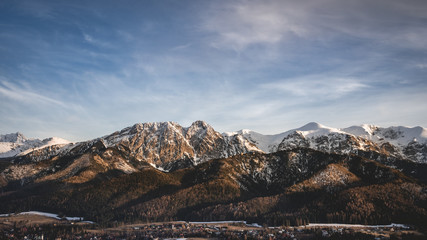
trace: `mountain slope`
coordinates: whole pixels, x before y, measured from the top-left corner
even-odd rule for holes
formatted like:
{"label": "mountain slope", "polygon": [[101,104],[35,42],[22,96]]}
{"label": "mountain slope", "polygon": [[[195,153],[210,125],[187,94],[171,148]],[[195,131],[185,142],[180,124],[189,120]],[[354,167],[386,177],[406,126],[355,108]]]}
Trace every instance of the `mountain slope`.
{"label": "mountain slope", "polygon": [[260,151],[259,149],[239,136],[229,137],[225,137],[218,133],[209,125],[202,121],[196,121],[189,127],[185,128],[173,122],[153,123],[137,124],[131,127],[104,137],[100,139],[104,144],[106,148],[115,148],[129,160],[140,161],[144,161],[159,169],[167,171],[188,166],[196,165],[211,159],[220,158],[224,158],[238,154],[254,151]]}
{"label": "mountain slope", "polygon": [[291,130],[275,135],[265,135],[248,130],[244,130],[223,134],[228,136],[239,135],[255,145],[260,149],[267,153],[276,152],[274,151],[292,149],[298,147],[307,147],[318,150],[346,154],[350,152],[357,154],[361,150],[364,157],[366,152],[373,152],[401,159],[406,159],[418,163],[427,163],[427,129],[420,127],[409,128],[400,126],[396,127],[383,128],[371,125],[354,126],[346,128],[340,129],[328,127],[317,123],[311,122],[299,128]]}
{"label": "mountain slope", "polygon": [[[89,181],[99,174],[113,169],[128,173],[136,172],[150,165],[162,171],[171,171],[197,165],[212,159],[219,159],[251,152],[294,150],[300,148],[308,148],[328,153],[334,153],[347,155],[352,154],[375,160],[392,167],[399,169],[404,173],[426,181],[427,164],[418,160],[427,157],[427,144],[423,143],[426,132],[424,128],[409,128],[399,127],[383,129],[369,125],[365,125],[343,129],[335,129],[315,123],[310,123],[300,128],[292,130],[276,135],[264,135],[246,130],[233,133],[220,134],[203,121],[197,121],[188,127],[183,127],[176,123],[171,122],[155,123],[141,123],[100,138],[80,143],[61,145],[54,145],[55,141],[37,140],[37,143],[46,144],[41,147],[31,149],[27,154],[21,154],[13,159],[16,164],[6,168],[0,168],[1,185],[5,186],[9,182],[13,182],[17,185],[24,185],[28,183],[59,179],[71,182],[84,182]],[[30,141],[20,134],[2,135],[2,140],[14,141],[18,144],[25,144]],[[395,141],[390,144],[389,140]]]}
{"label": "mountain slope", "polygon": [[71,143],[64,139],[56,137],[47,138],[43,140],[35,139],[29,139],[25,137],[22,133],[17,132],[17,133],[6,134],[4,135],[0,135],[0,158],[7,158],[11,157],[20,156],[30,153],[32,151],[40,149],[46,147],[56,145],[63,145]]}
{"label": "mountain slope", "polygon": [[[9,212],[35,210],[50,212],[62,212],[68,215],[80,215],[100,223],[145,221],[186,220],[246,220],[273,225],[298,224],[309,221],[360,223],[382,223],[399,222],[427,226],[427,189],[426,185],[427,165],[410,159],[410,153],[423,155],[424,130],[419,128],[410,129],[400,128],[384,129],[367,126],[336,129],[314,123],[277,135],[266,136],[249,131],[221,134],[203,121],[197,121],[187,128],[172,122],[137,124],[106,136],[84,142],[42,147],[23,155],[0,160],[0,212]],[[18,142],[26,142],[19,134],[7,136],[3,139]]]}
{"label": "mountain slope", "polygon": [[136,124],[133,126],[103,137],[85,142],[64,145],[55,145],[35,150],[23,156],[19,156],[14,159],[15,164],[1,171],[2,182],[15,182],[15,185],[23,185],[33,182],[39,182],[51,180],[58,180],[72,182],[83,182],[92,180],[97,174],[113,170],[118,170],[128,174],[137,171],[150,165],[162,171],[170,171],[196,165],[212,159],[226,158],[231,156],[260,150],[240,136],[224,137],[203,121],[196,121],[189,127],[185,128],[172,122]]}
{"label": "mountain slope", "polygon": [[110,169],[99,173],[90,180],[81,183],[72,182],[65,178],[28,184],[9,192],[0,193],[0,212],[39,210],[83,216],[99,223],[116,221],[156,221],[179,220],[207,221],[218,220],[246,220],[273,225],[302,224],[301,220],[308,221],[367,223],[380,223],[399,222],[422,224],[427,222],[427,200],[426,187],[417,183],[396,170],[371,160],[356,156],[349,158],[345,155],[333,154],[307,149],[295,149],[270,154],[250,153],[223,159],[216,159],[199,164],[197,166],[166,173],[147,166],[131,173]]}

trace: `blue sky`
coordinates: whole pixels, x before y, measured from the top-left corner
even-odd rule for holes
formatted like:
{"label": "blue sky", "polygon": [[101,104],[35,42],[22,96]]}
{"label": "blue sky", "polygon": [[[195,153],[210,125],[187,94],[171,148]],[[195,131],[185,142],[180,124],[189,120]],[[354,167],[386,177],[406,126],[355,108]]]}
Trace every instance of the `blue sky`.
{"label": "blue sky", "polygon": [[194,120],[204,120],[221,132],[248,128],[266,134],[277,133],[315,121],[334,128],[367,123],[383,126],[399,125],[427,127],[427,1],[374,0],[344,1],[339,0],[273,1],[157,1],[43,1],[31,0],[16,1],[2,0],[0,6],[0,133],[21,132],[27,136],[41,138],[56,136],[78,141],[99,137],[139,122],[174,121],[188,127]]}

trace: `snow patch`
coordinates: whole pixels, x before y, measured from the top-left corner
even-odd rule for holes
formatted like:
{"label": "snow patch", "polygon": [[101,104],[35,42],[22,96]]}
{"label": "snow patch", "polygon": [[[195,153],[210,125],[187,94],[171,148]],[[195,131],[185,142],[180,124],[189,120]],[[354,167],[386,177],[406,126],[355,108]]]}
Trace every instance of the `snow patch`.
{"label": "snow patch", "polygon": [[152,167],[160,171],[168,173],[166,172],[169,172],[169,170],[165,170],[165,169],[152,163],[149,163]]}
{"label": "snow patch", "polygon": [[5,135],[0,135],[0,158],[5,158],[25,155],[33,151],[41,149],[47,147],[55,145],[62,145],[69,144],[70,141],[61,138],[55,137],[47,138],[43,140],[37,139],[27,139],[25,136],[18,132],[18,133],[7,134]]}
{"label": "snow patch", "polygon": [[404,224],[400,224],[392,223],[388,225],[370,225],[354,224],[350,224],[330,223],[311,223],[305,226],[308,227],[332,227],[351,228],[388,228],[395,227],[407,229],[411,228],[409,226]]}
{"label": "snow patch", "polygon": [[[43,216],[60,220],[61,218],[56,214],[43,212],[37,211],[30,211],[26,212],[16,213],[0,214],[0,217],[7,217],[15,215],[36,215]],[[65,217],[66,220],[71,221],[81,221],[85,218],[81,217]]]}

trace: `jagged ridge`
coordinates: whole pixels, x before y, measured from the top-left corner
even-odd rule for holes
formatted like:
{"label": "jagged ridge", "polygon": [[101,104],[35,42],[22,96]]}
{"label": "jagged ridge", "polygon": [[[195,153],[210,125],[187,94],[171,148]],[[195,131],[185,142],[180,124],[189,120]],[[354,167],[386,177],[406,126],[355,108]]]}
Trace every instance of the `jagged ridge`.
{"label": "jagged ridge", "polygon": [[427,130],[421,127],[410,128],[401,126],[397,127],[382,128],[372,125],[363,125],[340,129],[328,127],[313,122],[307,124],[302,127],[274,135],[265,135],[248,130],[224,134],[228,136],[240,135],[267,153],[283,150],[289,150],[298,147],[305,147],[328,152],[333,152],[343,154],[361,154],[365,156],[367,152],[373,152],[397,158],[404,159],[419,163],[427,163]]}

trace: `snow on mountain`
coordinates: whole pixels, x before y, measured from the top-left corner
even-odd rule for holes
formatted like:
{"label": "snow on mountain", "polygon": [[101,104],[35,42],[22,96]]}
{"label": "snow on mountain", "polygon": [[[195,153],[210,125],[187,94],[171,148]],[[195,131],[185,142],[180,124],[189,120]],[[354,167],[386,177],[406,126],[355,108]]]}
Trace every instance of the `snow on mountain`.
{"label": "snow on mountain", "polygon": [[427,129],[420,127],[406,127],[402,126],[383,128],[377,126],[364,124],[360,126],[354,126],[347,128],[342,129],[342,131],[379,143],[387,141],[397,146],[405,146],[412,142],[418,142],[422,144],[427,143]]}
{"label": "snow on mountain", "polygon": [[29,153],[33,151],[42,149],[50,146],[54,146],[58,145],[63,146],[68,144],[72,142],[69,141],[58,137],[49,137],[51,138],[47,138],[41,141],[42,143],[41,145],[37,147],[35,146],[22,152],[17,155],[20,156],[21,156]]}
{"label": "snow on mountain", "polygon": [[277,149],[278,144],[281,142],[286,135],[286,133],[284,133],[273,135],[265,135],[249,130],[245,129],[235,132],[229,132],[223,133],[223,135],[228,137],[235,136],[241,136],[248,141],[253,144],[264,152],[266,153],[275,152]]}
{"label": "snow on mountain", "polygon": [[19,132],[16,133],[12,133],[3,135],[0,135],[0,142],[20,143],[22,143],[28,139],[21,133]]}
{"label": "snow on mountain", "polygon": [[139,123],[108,135],[88,141],[74,144],[70,144],[59,149],[52,149],[52,151],[37,151],[26,156],[32,161],[35,162],[48,159],[54,156],[59,156],[76,157],[86,153],[95,154],[103,157],[108,150],[106,149],[114,149],[114,156],[126,156],[126,160],[134,163],[141,162],[145,162],[162,171],[169,171],[175,169],[196,165],[211,159],[222,158],[255,151],[261,152],[256,146],[240,136],[223,136],[205,122],[201,121],[197,121],[188,127],[183,127],[176,123],[172,122]]}
{"label": "snow on mountain", "polygon": [[403,157],[416,162],[427,163],[427,129],[420,127],[403,127],[403,126],[383,128],[372,125],[365,124],[360,126],[353,126],[341,129],[328,127],[314,122],[311,122],[299,128],[294,129],[275,135],[264,135],[247,129],[234,132],[224,133],[224,136],[239,135],[255,145],[264,152],[271,153],[280,150],[288,150],[299,147],[305,147],[328,152],[334,152],[344,154],[357,150],[369,151],[384,152],[384,146],[391,145],[388,149],[390,154],[397,157]]}
{"label": "snow on mountain", "polygon": [[144,161],[159,169],[168,170],[198,164],[211,159],[228,157],[249,152],[261,152],[269,153],[303,147],[328,152],[333,152],[342,154],[355,153],[359,150],[367,152],[375,152],[401,158],[403,157],[416,162],[427,162],[427,129],[420,127],[395,127],[383,128],[367,124],[340,129],[328,127],[314,122],[309,123],[299,128],[273,135],[265,135],[246,129],[234,132],[220,134],[204,121],[197,121],[187,128],[173,122],[145,123],[139,123],[103,137],[84,142],[72,144],[61,138],[35,139],[28,139],[20,133],[0,135],[0,158],[28,155],[32,161],[39,161],[51,158],[53,156],[76,156],[87,152],[102,151],[108,148],[115,148],[129,159],[137,161]]}
{"label": "snow on mountain", "polygon": [[327,127],[323,125],[313,122],[311,122],[301,127],[294,129],[281,133],[273,135],[265,135],[246,129],[235,132],[227,132],[223,134],[227,136],[236,135],[240,135],[250,142],[256,145],[260,149],[266,153],[271,153],[277,151],[280,143],[287,137],[292,134],[296,132],[302,136],[306,138],[316,137],[326,135],[333,133],[338,133],[343,134],[345,133],[338,129]]}
{"label": "snow on mountain", "polygon": [[325,126],[314,122],[311,122],[299,128],[292,130],[288,131],[288,133],[291,133],[296,131],[301,133],[304,137],[315,137],[327,135],[333,133],[345,134],[344,133],[338,129]]}
{"label": "snow on mountain", "polygon": [[326,126],[313,122],[298,128],[274,135],[265,135],[246,129],[235,132],[226,132],[221,135],[205,122],[196,120],[191,126],[186,128],[172,122],[138,124],[102,138],[108,148],[115,145],[128,145],[131,141],[134,146],[129,148],[135,151],[134,155],[139,161],[145,160],[161,169],[169,169],[173,159],[190,160],[193,165],[215,158],[222,158],[248,152],[260,152],[271,153],[280,150],[288,150],[298,147],[306,147],[321,151],[345,154],[359,150],[368,152],[372,151],[384,153],[384,144],[392,144],[387,153],[397,157],[404,156],[410,160],[418,162],[427,162],[427,130],[420,127],[409,128],[405,127],[396,127],[382,128],[367,124],[340,129]]}
{"label": "snow on mountain", "polygon": [[342,129],[343,131],[354,135],[371,141],[381,146],[388,144],[390,144],[395,147],[400,155],[404,156],[410,160],[421,163],[427,163],[427,129],[418,126],[416,127],[393,126],[393,127],[384,128],[372,125],[365,124],[360,126],[353,126],[348,128]]}
{"label": "snow on mountain", "polygon": [[4,135],[0,135],[0,158],[5,158],[24,155],[36,150],[50,146],[57,145],[61,145],[71,143],[64,139],[56,137],[47,138],[43,140],[37,139],[28,139],[21,133],[17,132],[17,133],[6,134]]}
{"label": "snow on mountain", "polygon": [[[11,162],[16,163],[0,174],[0,185],[2,175],[8,181],[23,179],[23,183],[37,179],[47,180],[60,179],[73,183],[82,183],[90,180],[98,174],[113,170],[118,170],[128,174],[152,166],[157,169],[166,172],[197,165],[212,159],[218,159],[258,152],[273,153],[284,150],[291,151],[298,149],[311,149],[325,153],[354,154],[396,167],[395,160],[409,160],[419,163],[427,163],[427,152],[426,129],[419,127],[410,128],[404,127],[381,128],[373,125],[354,126],[342,129],[333,128],[312,122],[298,128],[274,135],[265,135],[249,130],[220,134],[204,121],[196,121],[188,127],[183,127],[173,122],[139,123],[108,135],[88,141],[76,143],[71,143],[61,138],[35,139],[27,139],[20,133],[0,135],[0,157],[14,157]],[[281,167],[275,163],[269,167],[258,168],[249,173],[255,176],[260,176],[268,182],[273,169]],[[310,165],[312,160],[322,161],[318,159],[307,160],[302,154],[300,158],[291,158],[292,161]],[[248,168],[256,154],[243,155],[248,159]],[[49,167],[38,162],[50,159],[52,163]],[[295,171],[305,171],[301,164]]]}

